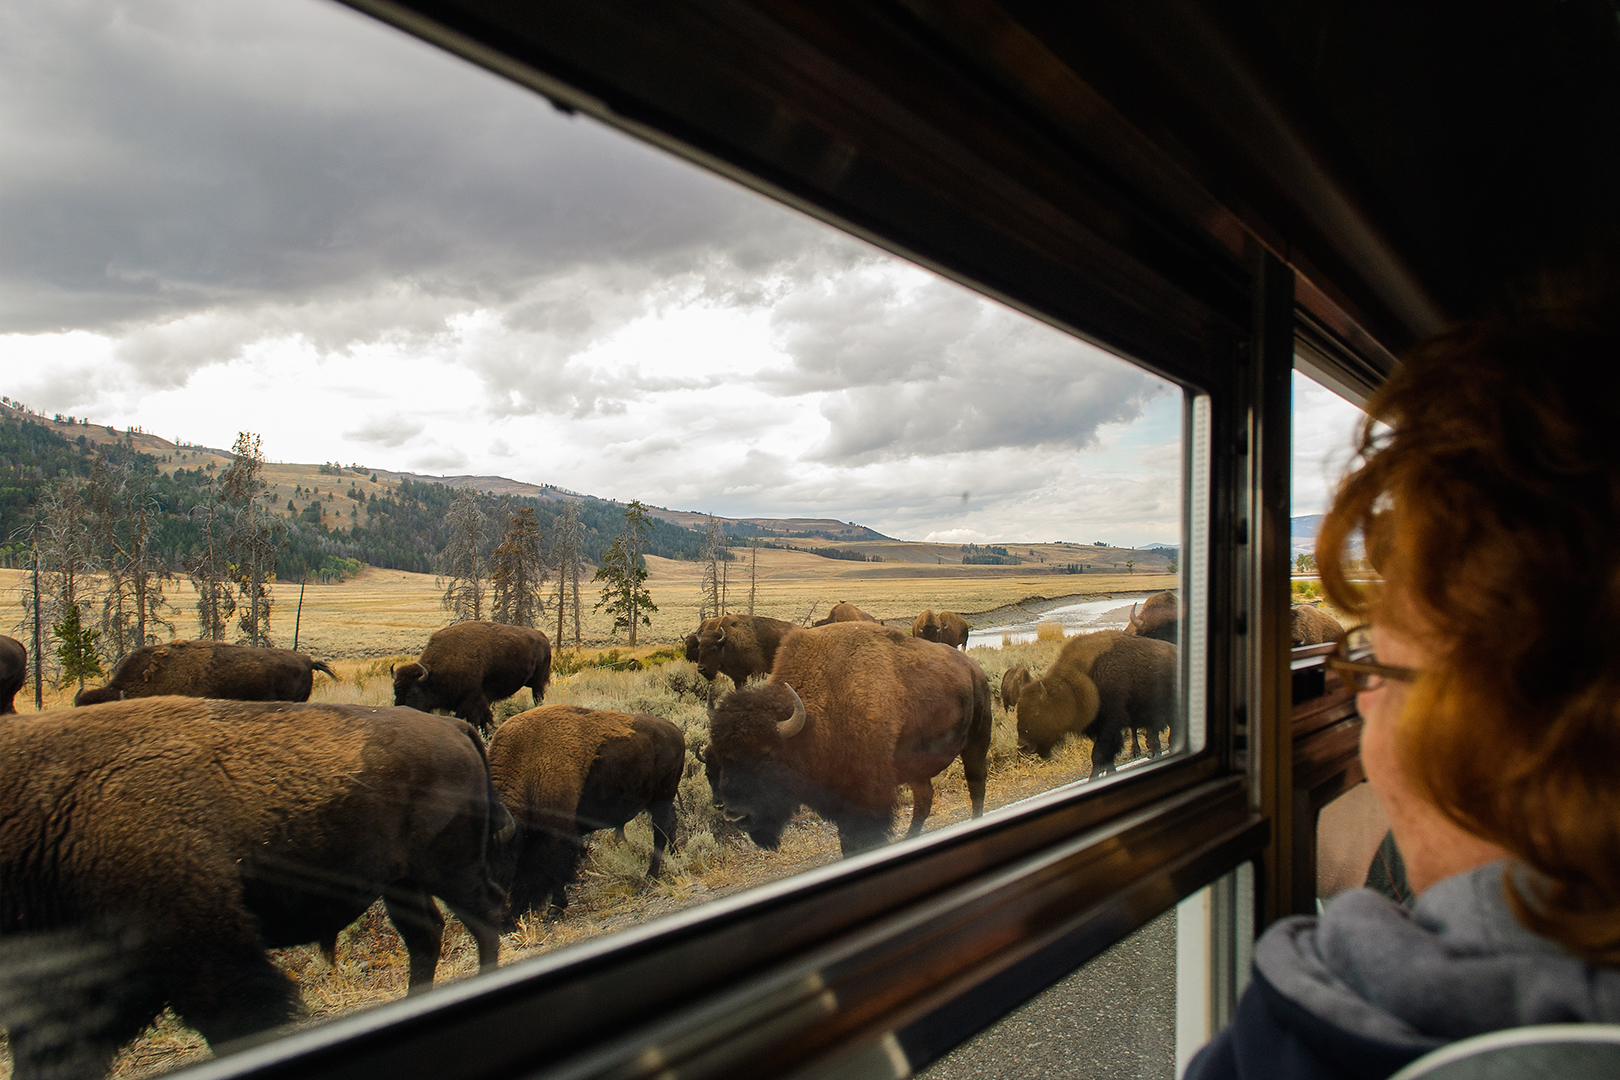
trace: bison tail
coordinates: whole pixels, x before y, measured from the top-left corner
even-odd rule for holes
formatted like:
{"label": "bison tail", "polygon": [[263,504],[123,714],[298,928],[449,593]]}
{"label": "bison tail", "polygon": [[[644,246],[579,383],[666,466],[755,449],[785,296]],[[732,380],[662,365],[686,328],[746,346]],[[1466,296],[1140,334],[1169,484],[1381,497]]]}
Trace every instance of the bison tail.
{"label": "bison tail", "polygon": [[334,670],[324,661],[316,660],[311,663],[311,671],[321,671],[337,681],[338,677]]}
{"label": "bison tail", "polygon": [[533,689],[534,706],[539,706],[542,702],[544,694],[550,683],[552,671],[552,650],[547,648],[538,677]]}

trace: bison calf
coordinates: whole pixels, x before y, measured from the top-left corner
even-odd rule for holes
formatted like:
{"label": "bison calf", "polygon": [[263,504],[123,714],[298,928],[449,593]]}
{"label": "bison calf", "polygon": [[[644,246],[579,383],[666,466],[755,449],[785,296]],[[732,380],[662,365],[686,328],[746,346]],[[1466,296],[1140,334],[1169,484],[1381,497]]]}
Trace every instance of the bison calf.
{"label": "bison calf", "polygon": [[551,675],[552,651],[548,637],[537,629],[482,621],[456,623],[432,634],[418,660],[393,668],[395,704],[428,712],[443,708],[487,732],[494,721],[490,703],[509,697],[525,686],[530,687],[535,705],[540,705]]}
{"label": "bison calf", "polygon": [[312,691],[314,670],[336,677],[330,666],[301,652],[277,648],[241,646],[208,640],[192,640],[145,646],[132,650],[118,665],[104,687],[81,690],[75,698],[74,705],[92,705],[133,698],[169,695],[249,701],[307,701]]}
{"label": "bison calf", "polygon": [[1016,705],[1020,745],[1046,756],[1066,734],[1085,735],[1093,740],[1091,777],[1098,778],[1114,770],[1115,759],[1123,746],[1124,730],[1147,729],[1150,755],[1158,756],[1160,732],[1175,720],[1177,697],[1177,649],[1169,643],[1112,630],[1079,635],[1069,639],[1046,674],[1023,687]]}
{"label": "bison calf", "polygon": [[509,719],[499,729],[489,749],[492,783],[517,824],[515,836],[501,849],[497,879],[510,887],[510,918],[531,909],[566,908],[565,886],[574,879],[585,836],[600,829],[620,829],[643,810],[650,812],[654,841],[647,877],[656,878],[676,827],[674,803],[685,762],[685,739],[679,727],[656,716],[589,709],[570,705],[552,705],[529,710]]}
{"label": "bison calf", "polygon": [[987,677],[964,653],[941,648],[879,624],[850,622],[790,636],[782,645],[767,683],[737,690],[711,710],[711,740],[704,757],[712,791],[728,819],[743,827],[758,846],[774,850],[790,817],[803,804],[836,826],[845,856],[886,843],[897,805],[897,786],[907,784],[913,792],[913,812],[908,837],[919,834],[932,808],[932,779],[960,754],[975,816],[982,815],[992,719]]}
{"label": "bison calf", "polygon": [[53,712],[0,729],[0,978],[8,988],[0,1007],[20,1076],[98,1077],[124,1042],[136,1035],[167,1005],[215,1046],[291,1020],[301,1002],[296,987],[270,960],[265,950],[328,939],[382,897],[410,953],[411,988],[431,984],[444,928],[436,896],[473,932],[482,967],[495,965],[504,895],[488,874],[488,847],[511,822],[491,789],[481,743],[466,723],[397,708],[246,703],[174,697],[156,697]]}

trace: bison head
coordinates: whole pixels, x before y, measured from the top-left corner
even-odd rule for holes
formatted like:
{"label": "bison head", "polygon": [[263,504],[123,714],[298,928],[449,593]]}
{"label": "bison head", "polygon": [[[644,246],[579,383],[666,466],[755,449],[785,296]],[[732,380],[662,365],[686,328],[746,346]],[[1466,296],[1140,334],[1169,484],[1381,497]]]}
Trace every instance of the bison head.
{"label": "bison head", "polygon": [[76,694],[73,704],[77,706],[82,706],[119,701],[123,699],[123,692],[117,688],[109,685],[98,688],[86,688],[81,690]]}
{"label": "bison head", "polygon": [[785,684],[767,684],[735,691],[710,711],[711,740],[704,753],[705,767],[716,805],[721,807],[727,820],[743,828],[759,847],[772,850],[779,847],[786,824],[802,802],[803,778],[786,759],[790,741],[801,734],[808,720],[807,708],[794,690]]}
{"label": "bison head", "polygon": [[926,610],[913,622],[912,635],[936,643],[940,641],[941,626],[934,610]]}
{"label": "bison head", "polygon": [[1066,734],[1081,734],[1095,719],[1100,705],[1096,686],[1088,676],[1076,673],[1070,679],[1053,676],[1030,682],[1022,688],[1016,704],[1019,749],[1047,758]]}
{"label": "bison head", "polygon": [[392,668],[394,683],[394,704],[417,709],[421,711],[432,711],[433,706],[430,702],[428,691],[431,675],[431,668],[419,662],[413,662]]}
{"label": "bison head", "polygon": [[696,633],[691,633],[686,636],[684,640],[684,654],[686,661],[696,663],[699,658],[699,635]]}
{"label": "bison head", "polygon": [[727,630],[724,626],[702,631],[697,636],[697,652],[696,661],[700,675],[709,680],[714,680],[720,672],[727,638]]}

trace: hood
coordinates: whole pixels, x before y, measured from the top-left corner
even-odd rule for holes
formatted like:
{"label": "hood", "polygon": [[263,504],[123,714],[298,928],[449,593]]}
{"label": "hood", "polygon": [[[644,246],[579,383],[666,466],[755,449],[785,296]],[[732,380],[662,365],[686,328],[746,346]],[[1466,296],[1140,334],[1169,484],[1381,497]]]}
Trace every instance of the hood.
{"label": "hood", "polygon": [[1600,967],[1575,958],[1556,944],[1525,929],[1510,912],[1504,889],[1504,863],[1495,862],[1441,881],[1424,893],[1411,911],[1367,889],[1356,889],[1334,898],[1320,918],[1296,917],[1277,923],[1255,945],[1255,968],[1283,995],[1332,1025],[1390,1044],[1425,1051],[1443,1043],[1489,1031],[1532,1024],[1584,1022],[1620,1023],[1620,969]]}

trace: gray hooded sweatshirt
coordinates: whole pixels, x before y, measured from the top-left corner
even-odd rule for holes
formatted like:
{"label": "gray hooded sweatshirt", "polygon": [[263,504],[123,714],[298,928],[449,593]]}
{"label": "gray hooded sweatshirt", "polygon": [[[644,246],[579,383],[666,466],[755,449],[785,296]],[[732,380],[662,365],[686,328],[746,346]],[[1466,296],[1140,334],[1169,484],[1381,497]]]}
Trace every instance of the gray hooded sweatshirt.
{"label": "gray hooded sweatshirt", "polygon": [[1233,1024],[1200,1053],[1187,1072],[1189,1080],[1223,1077],[1379,1077],[1448,1042],[1489,1031],[1532,1024],[1620,1021],[1620,969],[1595,966],[1572,956],[1556,944],[1525,929],[1512,914],[1503,888],[1504,864],[1497,862],[1442,880],[1423,893],[1411,911],[1367,889],[1352,890],[1334,899],[1320,918],[1294,917],[1275,924],[1255,945],[1255,981],[1245,993]]}

